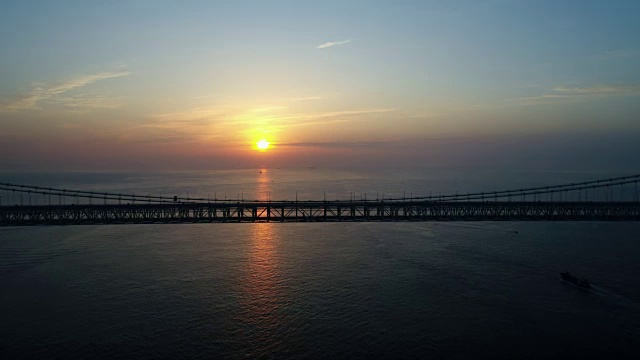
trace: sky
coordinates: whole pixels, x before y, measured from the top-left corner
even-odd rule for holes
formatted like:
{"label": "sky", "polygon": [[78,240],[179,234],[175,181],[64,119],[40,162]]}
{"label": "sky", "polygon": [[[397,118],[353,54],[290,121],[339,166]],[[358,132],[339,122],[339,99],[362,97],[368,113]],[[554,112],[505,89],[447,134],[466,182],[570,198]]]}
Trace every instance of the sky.
{"label": "sky", "polygon": [[[640,167],[640,24],[640,1],[570,1],[496,1],[184,1],[26,1],[0,3],[0,170],[168,170],[238,168],[264,166],[293,167],[399,166],[404,167],[448,166],[558,170],[631,171]],[[256,143],[263,139],[271,143],[266,151],[257,150]]]}

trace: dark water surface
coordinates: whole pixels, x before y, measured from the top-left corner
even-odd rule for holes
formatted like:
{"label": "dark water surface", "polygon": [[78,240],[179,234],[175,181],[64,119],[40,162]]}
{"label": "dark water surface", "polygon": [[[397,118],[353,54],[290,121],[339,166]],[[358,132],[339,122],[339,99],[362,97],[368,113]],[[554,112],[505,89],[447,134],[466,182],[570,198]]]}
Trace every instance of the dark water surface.
{"label": "dark water surface", "polygon": [[[137,225],[0,228],[0,355],[3,359],[26,358],[519,358],[640,358],[640,223],[567,222],[505,223],[415,223],[292,223]],[[300,198],[341,198],[418,193],[489,190],[551,184],[606,177],[598,174],[549,173],[420,173],[398,174],[392,172],[362,173],[345,171],[261,169],[241,171],[163,174],[3,174],[4,181],[87,189],[171,195],[207,196],[292,198],[297,190]],[[558,273],[567,270],[590,279],[595,288],[587,291],[562,282]],[[15,194],[0,194],[7,202],[11,197]]]}
{"label": "dark water surface", "polygon": [[[445,358],[486,357],[551,357],[580,354],[599,357],[633,357],[640,342],[640,288],[637,277],[640,272],[640,223],[511,223],[287,224],[253,224],[142,225],[11,228],[0,229],[0,316],[2,320],[1,349],[9,357],[179,357],[200,358],[223,357],[441,357]],[[588,292],[559,281],[558,273],[566,269],[590,277],[596,289]]]}

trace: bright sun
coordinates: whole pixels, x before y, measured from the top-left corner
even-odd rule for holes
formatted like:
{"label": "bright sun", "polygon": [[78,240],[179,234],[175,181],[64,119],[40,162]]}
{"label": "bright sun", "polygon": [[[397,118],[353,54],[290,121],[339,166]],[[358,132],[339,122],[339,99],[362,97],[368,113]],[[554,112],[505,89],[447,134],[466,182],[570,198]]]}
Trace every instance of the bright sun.
{"label": "bright sun", "polygon": [[263,139],[257,142],[257,148],[260,150],[265,150],[269,148],[269,145],[270,143]]}

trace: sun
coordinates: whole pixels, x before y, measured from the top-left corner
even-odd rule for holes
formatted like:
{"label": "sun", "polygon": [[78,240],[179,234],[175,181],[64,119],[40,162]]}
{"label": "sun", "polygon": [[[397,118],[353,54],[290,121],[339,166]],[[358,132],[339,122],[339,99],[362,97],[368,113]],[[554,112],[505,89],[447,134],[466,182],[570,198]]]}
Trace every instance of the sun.
{"label": "sun", "polygon": [[269,146],[270,143],[264,139],[262,139],[256,143],[258,149],[261,150],[266,150],[270,147]]}

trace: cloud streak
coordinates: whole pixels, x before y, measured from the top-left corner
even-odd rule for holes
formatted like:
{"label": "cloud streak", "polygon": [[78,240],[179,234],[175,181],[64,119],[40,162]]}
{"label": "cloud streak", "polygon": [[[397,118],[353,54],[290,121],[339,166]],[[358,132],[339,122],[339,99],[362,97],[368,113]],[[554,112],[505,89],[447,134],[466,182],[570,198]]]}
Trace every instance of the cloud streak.
{"label": "cloud streak", "polygon": [[350,39],[349,40],[330,42],[328,42],[321,44],[318,46],[317,47],[318,49],[322,49],[340,45],[344,45],[349,43],[353,41]]}
{"label": "cloud streak", "polygon": [[[83,76],[76,78],[58,85],[47,86],[45,85],[35,85],[29,92],[19,95],[13,99],[5,102],[4,104],[0,104],[0,110],[11,111],[33,109],[37,108],[38,103],[49,100],[64,105],[67,103],[65,99],[69,100],[70,107],[77,107],[79,103],[77,98],[68,98],[60,97],[64,94],[73,90],[81,88],[102,80],[113,78],[128,76],[131,72],[105,72],[101,73]],[[85,98],[84,104],[89,107],[93,104]],[[105,107],[101,103],[98,107]]]}
{"label": "cloud streak", "polygon": [[346,117],[367,114],[384,113],[396,110],[392,108],[384,108],[382,109],[374,109],[352,110],[336,111],[316,113],[292,114],[290,115],[280,116],[273,118],[282,121],[290,120],[288,121],[299,122],[300,120],[317,119],[337,117]]}
{"label": "cloud streak", "polygon": [[209,142],[215,137],[218,144],[232,144],[241,143],[253,133],[267,131],[271,133],[279,132],[298,127],[334,124],[355,121],[364,121],[373,116],[394,111],[394,109],[368,109],[307,113],[277,113],[280,108],[273,109],[276,113],[264,112],[257,112],[253,109],[243,109],[237,105],[221,105],[212,107],[195,108],[188,111],[148,115],[145,120],[127,128],[126,135],[122,135],[122,139],[143,139],[148,142],[156,138],[162,139],[169,135],[174,136],[182,136],[196,142]]}
{"label": "cloud streak", "polygon": [[558,86],[552,89],[554,91],[562,94],[573,95],[617,95],[640,94],[640,85],[597,85],[599,86],[585,87],[572,87]]}
{"label": "cloud streak", "polygon": [[385,145],[392,143],[389,141],[367,141],[345,142],[337,142],[300,142],[280,143],[276,144],[280,147],[309,147],[332,148],[343,148],[366,147]]}
{"label": "cloud streak", "polygon": [[285,142],[276,144],[280,147],[307,147],[330,148],[357,148],[378,147],[389,146],[393,147],[404,146],[411,146],[422,145],[427,143],[442,142],[454,142],[479,141],[479,139],[474,139],[462,137],[445,137],[439,138],[436,137],[432,138],[427,138],[407,140],[408,139],[398,140],[361,141],[341,141],[319,142],[315,142],[311,141],[307,142]]}
{"label": "cloud streak", "polygon": [[556,86],[546,93],[538,96],[524,97],[514,99],[525,105],[534,105],[551,103],[566,102],[589,99],[594,97],[617,96],[629,96],[640,95],[640,84],[634,84],[632,85],[601,85],[585,87],[578,87]]}
{"label": "cloud streak", "polygon": [[309,96],[307,97],[302,97],[286,98],[283,100],[287,100],[292,102],[307,101],[321,100],[325,98],[322,96]]}

